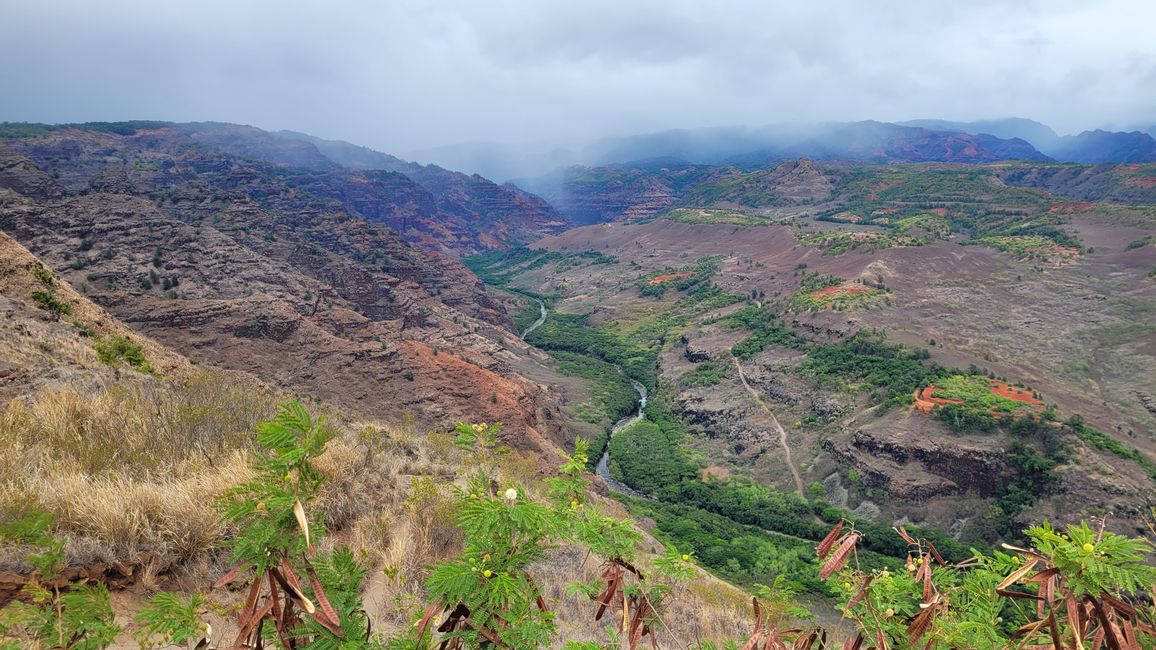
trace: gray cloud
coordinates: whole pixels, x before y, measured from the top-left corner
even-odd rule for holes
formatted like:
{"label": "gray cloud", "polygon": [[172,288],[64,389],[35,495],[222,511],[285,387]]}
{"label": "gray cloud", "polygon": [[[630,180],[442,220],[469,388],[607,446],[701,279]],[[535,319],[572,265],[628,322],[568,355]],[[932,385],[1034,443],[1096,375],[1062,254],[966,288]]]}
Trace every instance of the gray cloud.
{"label": "gray cloud", "polygon": [[263,0],[103,0],[0,0],[0,119],[56,122],[124,119],[219,120],[306,131],[399,152],[465,141],[562,141],[671,128],[821,120],[1034,117],[1064,132],[1156,122],[1156,4],[1146,0],[1108,0],[1092,3],[1065,0],[877,1],[854,0],[693,2],[686,0],[587,0],[583,2],[354,0],[299,2]]}

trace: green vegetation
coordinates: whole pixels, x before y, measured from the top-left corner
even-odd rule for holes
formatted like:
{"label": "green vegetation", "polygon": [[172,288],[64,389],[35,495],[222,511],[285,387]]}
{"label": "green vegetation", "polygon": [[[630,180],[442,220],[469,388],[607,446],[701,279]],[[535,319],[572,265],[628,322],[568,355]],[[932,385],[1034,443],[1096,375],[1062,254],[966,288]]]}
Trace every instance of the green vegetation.
{"label": "green vegetation", "polygon": [[558,350],[549,352],[557,362],[557,369],[565,374],[580,377],[588,381],[593,396],[600,410],[591,423],[598,423],[604,418],[614,422],[634,411],[638,396],[627,377],[612,364],[592,356]]}
{"label": "green vegetation", "polygon": [[52,314],[54,318],[58,319],[62,316],[71,314],[71,305],[55,297],[55,280],[53,274],[47,269],[39,266],[32,269],[32,273],[44,288],[32,292],[31,297],[40,308]]}
{"label": "green vegetation", "polygon": [[700,363],[696,365],[681,377],[680,384],[685,387],[705,387],[714,386],[720,383],[726,377],[726,365],[718,361],[711,360]]}
{"label": "green vegetation", "polygon": [[32,513],[14,520],[0,523],[0,540],[29,550],[23,559],[34,569],[22,592],[25,600],[16,599],[0,609],[0,648],[15,650],[20,647],[73,648],[84,650],[105,648],[112,644],[121,629],[116,623],[107,587],[102,584],[87,584],[61,589],[68,584],[61,575],[65,568],[65,541],[52,534],[53,517],[42,513]]}
{"label": "green vegetation", "polygon": [[865,301],[871,298],[889,293],[882,284],[869,283],[864,280],[853,282],[837,277],[818,273],[804,274],[799,289],[790,299],[789,304],[793,309],[810,310],[827,308],[842,309],[850,305]]}
{"label": "green vegetation", "polygon": [[518,332],[523,332],[538,319],[541,313],[537,299],[527,299],[525,306],[514,315],[513,320],[515,327]]}
{"label": "green vegetation", "polygon": [[921,246],[929,243],[929,239],[902,234],[854,231],[820,231],[816,232],[796,231],[795,238],[799,243],[820,248],[825,255],[840,255],[851,251],[872,252],[897,247]]}
{"label": "green vegetation", "polygon": [[0,122],[0,138],[7,139],[16,139],[41,136],[65,129],[73,129],[112,133],[120,135],[133,135],[139,130],[156,129],[174,125],[170,122],[136,120],[121,122],[93,122],[55,125],[34,123],[16,122]]}
{"label": "green vegetation", "polygon": [[925,231],[937,238],[947,238],[952,232],[950,224],[943,218],[937,215],[923,213],[890,222],[891,227],[901,232],[908,232],[916,229]]}
{"label": "green vegetation", "polygon": [[936,381],[933,396],[945,399],[961,401],[964,408],[993,411],[1003,413],[1013,413],[1028,406],[1022,402],[998,395],[991,392],[989,379],[984,376],[954,374]]}
{"label": "green vegetation", "polygon": [[775,308],[769,305],[760,306],[753,304],[749,304],[724,318],[721,322],[731,329],[748,329],[752,331],[751,335],[732,346],[731,352],[740,359],[747,360],[771,345],[780,345],[785,347],[802,348],[805,342],[792,331],[784,326],[778,319],[778,314]]}
{"label": "green vegetation", "polygon": [[148,362],[139,343],[134,342],[128,337],[116,335],[110,335],[99,339],[92,345],[102,363],[114,367],[122,361],[132,368],[142,372],[152,374],[154,370]]}
{"label": "green vegetation", "polygon": [[652,494],[664,487],[695,475],[694,468],[682,461],[677,439],[671,440],[662,428],[652,422],[642,420],[622,429],[610,439],[610,472],[617,478],[640,492]]}
{"label": "green vegetation", "polygon": [[[336,431],[295,402],[282,406],[274,419],[259,425],[247,481],[228,491],[219,507],[235,532],[230,544],[236,564],[217,580],[217,586],[239,584],[251,605],[234,611],[239,644],[310,650],[429,650],[443,643],[464,649],[554,647],[565,642],[558,623],[572,608],[546,606],[565,599],[586,605],[606,627],[598,642],[568,643],[570,649],[640,648],[655,631],[671,627],[672,604],[694,592],[693,608],[704,607],[703,592],[689,588],[697,562],[756,593],[756,608],[776,630],[756,629],[754,638],[790,639],[800,632],[780,633],[779,624],[811,613],[790,605],[800,591],[836,598],[853,631],[899,648],[922,647],[938,638],[948,648],[1011,647],[1017,639],[1038,645],[1054,634],[1094,647],[1093,637],[1122,629],[1133,630],[1139,648],[1151,645],[1144,591],[1156,580],[1149,543],[1080,524],[1058,531],[1045,524],[1025,531],[1032,548],[985,554],[915,527],[896,529],[844,517],[838,511],[743,481],[703,482],[685,475],[661,491],[690,497],[681,503],[627,498],[630,510],[655,522],[654,533],[668,545],[648,560],[639,531],[631,521],[608,516],[589,498],[587,446],[579,440],[554,477],[527,483],[510,473],[518,454],[498,444],[499,425],[457,424],[453,443],[474,472],[431,517],[453,520],[462,542],[427,570],[424,590],[405,596],[414,605],[402,617],[413,622],[388,639],[372,628],[361,594],[367,571],[353,550],[327,542],[327,518],[316,513],[330,475],[320,470]],[[26,548],[25,560],[35,568],[23,599],[0,608],[0,646],[96,650],[110,646],[119,632],[104,584],[60,586],[55,579],[63,567],[63,541],[52,534],[52,518],[33,513],[0,524],[0,538]],[[207,645],[202,597],[161,593],[148,600],[136,617],[135,637],[144,645]],[[600,576],[559,589],[560,574],[538,572],[564,546],[604,568]],[[664,438],[679,424],[660,400],[652,426]],[[1081,617],[1078,629],[1068,617],[1070,602],[1086,603],[1095,616]],[[700,649],[738,646],[743,639],[714,638],[689,647]],[[411,502],[438,488],[428,479],[413,481]],[[1014,606],[1013,599],[1023,597],[1031,606]]]}
{"label": "green vegetation", "polygon": [[54,317],[58,318],[64,315],[68,315],[72,312],[71,307],[67,302],[57,299],[52,291],[46,291],[38,290],[32,292],[31,296],[40,308],[51,313]]}
{"label": "green vegetation", "polygon": [[492,251],[462,258],[467,267],[486,283],[497,286],[505,286],[516,275],[540,268],[550,263],[559,263],[559,271],[587,265],[617,263],[617,258],[594,252],[587,252],[570,254],[523,247],[516,247],[505,250]]}
{"label": "green vegetation", "polygon": [[967,243],[989,246],[1008,253],[1021,260],[1032,260],[1057,263],[1075,258],[1079,253],[1079,249],[1059,244],[1051,238],[1038,235],[1016,235],[1014,236],[992,236],[979,238]]}
{"label": "green vegetation", "polygon": [[1132,250],[1144,247],[1156,243],[1156,236],[1152,235],[1147,235],[1139,239],[1131,241],[1126,247],[1126,250]]}
{"label": "green vegetation", "polygon": [[1156,462],[1154,462],[1138,449],[1128,447],[1107,435],[1086,425],[1080,416],[1074,415],[1065,422],[1065,427],[1081,440],[1098,449],[1109,452],[1118,456],[1138,463],[1155,482],[1156,480]]}
{"label": "green vegetation", "polygon": [[656,351],[624,342],[620,338],[600,329],[588,327],[584,316],[551,312],[545,323],[527,336],[527,342],[546,350],[571,352],[590,356],[621,367],[626,375],[647,386],[653,386],[657,379],[655,367],[657,360]]}
{"label": "green vegetation", "polygon": [[799,367],[799,371],[821,383],[841,385],[849,389],[872,391],[874,402],[890,405],[909,405],[917,388],[930,384],[945,374],[946,370],[936,364],[926,365],[922,362],[929,355],[925,349],[913,350],[887,342],[884,333],[876,330],[862,330],[838,343],[815,343],[808,348],[808,359]]}
{"label": "green vegetation", "polygon": [[640,295],[662,298],[668,288],[672,287],[679,291],[687,291],[692,297],[705,298],[712,288],[710,281],[722,262],[724,256],[708,256],[697,260],[693,266],[679,269],[673,269],[669,268],[650,273],[639,282]]}

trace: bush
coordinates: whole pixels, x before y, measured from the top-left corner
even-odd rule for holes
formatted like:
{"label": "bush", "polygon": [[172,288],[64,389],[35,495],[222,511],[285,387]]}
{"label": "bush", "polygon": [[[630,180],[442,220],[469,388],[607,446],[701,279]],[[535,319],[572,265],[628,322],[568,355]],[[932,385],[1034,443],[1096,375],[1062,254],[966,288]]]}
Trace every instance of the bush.
{"label": "bush", "polygon": [[36,290],[32,292],[31,296],[40,308],[51,313],[54,317],[58,318],[64,315],[68,315],[72,313],[71,307],[67,302],[57,299],[51,290],[45,291]]}
{"label": "bush", "polygon": [[153,374],[154,370],[148,362],[139,343],[133,341],[126,336],[110,335],[96,341],[94,348],[101,362],[114,367],[122,362],[134,369],[144,373]]}

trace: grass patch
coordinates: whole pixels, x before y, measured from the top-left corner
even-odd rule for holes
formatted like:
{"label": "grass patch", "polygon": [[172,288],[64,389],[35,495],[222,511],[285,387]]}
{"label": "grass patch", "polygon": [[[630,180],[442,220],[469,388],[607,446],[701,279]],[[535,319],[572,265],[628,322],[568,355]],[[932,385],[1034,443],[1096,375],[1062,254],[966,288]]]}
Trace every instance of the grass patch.
{"label": "grass patch", "polygon": [[1010,254],[1017,259],[1040,261],[1051,263],[1061,263],[1075,259],[1080,253],[1079,248],[1062,245],[1050,238],[1039,235],[1017,235],[1013,236],[992,236],[979,238],[966,243],[989,246]]}
{"label": "grass patch", "polygon": [[680,380],[681,385],[685,387],[708,387],[717,385],[725,378],[727,369],[726,365],[717,361],[712,360],[700,363],[682,376]]}
{"label": "grass patch", "polygon": [[789,304],[792,308],[800,310],[841,309],[864,302],[870,299],[891,293],[881,284],[870,284],[865,281],[854,282],[833,276],[815,273],[804,275],[799,289],[790,299]]}
{"label": "grass patch", "polygon": [[556,360],[558,369],[565,374],[580,377],[588,381],[591,392],[596,404],[596,410],[586,412],[584,420],[591,423],[597,423],[606,418],[613,422],[630,414],[638,401],[638,395],[627,377],[610,363],[597,358],[577,353],[556,350],[549,353]]}
{"label": "grass patch", "polygon": [[796,240],[800,243],[819,248],[826,255],[838,255],[853,251],[872,252],[897,247],[905,247],[925,245],[931,241],[927,238],[900,234],[852,231],[826,231],[812,232],[800,231],[795,233]]}
{"label": "grass patch", "polygon": [[1006,413],[1013,413],[1026,405],[1022,402],[998,395],[991,392],[989,379],[985,376],[969,375],[957,375],[949,376],[936,382],[936,389],[931,395],[941,398],[960,401],[965,408]]}

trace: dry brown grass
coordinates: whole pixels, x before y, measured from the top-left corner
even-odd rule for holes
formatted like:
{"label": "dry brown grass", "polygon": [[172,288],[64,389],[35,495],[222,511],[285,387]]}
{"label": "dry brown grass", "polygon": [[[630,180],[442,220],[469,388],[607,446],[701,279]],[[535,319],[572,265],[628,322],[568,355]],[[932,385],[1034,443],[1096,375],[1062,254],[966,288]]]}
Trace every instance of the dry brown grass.
{"label": "dry brown grass", "polygon": [[[32,511],[45,511],[55,516],[58,532],[68,540],[68,560],[79,565],[98,563],[166,569],[212,549],[224,533],[213,500],[250,476],[246,459],[254,425],[272,414],[276,397],[251,385],[238,384],[236,379],[205,372],[176,385],[155,380],[125,381],[107,390],[89,393],[68,389],[43,389],[32,395],[10,401],[0,413],[0,480],[0,517],[13,517]],[[0,554],[0,567],[23,570],[18,553]]]}

